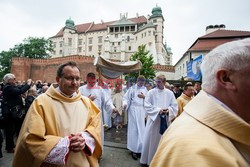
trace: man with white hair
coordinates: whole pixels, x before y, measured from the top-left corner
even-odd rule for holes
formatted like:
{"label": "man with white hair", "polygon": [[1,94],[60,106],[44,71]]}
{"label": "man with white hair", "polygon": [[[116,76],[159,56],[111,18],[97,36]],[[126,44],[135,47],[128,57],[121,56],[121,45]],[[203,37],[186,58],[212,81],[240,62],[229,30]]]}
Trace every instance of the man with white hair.
{"label": "man with white hair", "polygon": [[240,166],[245,167],[250,165],[250,103],[249,104],[250,92],[250,38],[247,39],[231,42],[222,45],[214,49],[204,57],[201,67],[203,78],[202,85],[202,89],[199,94],[192,99],[184,108],[184,112],[177,118],[162,138],[156,153],[152,161],[151,166],[157,167],[164,166],[214,166],[228,166],[233,167]]}
{"label": "man with white hair", "polygon": [[20,129],[22,125],[24,115],[20,114],[22,109],[24,108],[22,99],[21,94],[25,93],[30,87],[33,80],[29,79],[28,79],[25,85],[21,87],[19,87],[16,83],[16,78],[14,74],[10,73],[7,73],[3,78],[4,84],[3,92],[2,113],[4,117],[5,121],[5,127],[6,145],[7,153],[13,153],[14,151],[15,144],[14,143],[14,137],[15,133],[19,134]]}

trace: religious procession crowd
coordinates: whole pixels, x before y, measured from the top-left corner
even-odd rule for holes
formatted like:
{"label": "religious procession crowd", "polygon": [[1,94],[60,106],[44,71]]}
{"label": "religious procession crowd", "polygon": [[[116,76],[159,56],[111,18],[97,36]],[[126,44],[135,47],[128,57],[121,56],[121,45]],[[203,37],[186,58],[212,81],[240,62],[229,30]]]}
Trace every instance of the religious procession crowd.
{"label": "religious procession crowd", "polygon": [[[80,70],[75,62],[68,62],[58,67],[56,78],[57,83],[50,84],[39,81],[33,82],[30,78],[22,85],[16,81],[15,75],[10,73],[4,76],[1,91],[1,126],[4,130],[4,134],[0,133],[0,147],[2,151],[3,135],[5,137],[7,153],[14,153],[13,166],[16,167],[21,165],[25,167],[36,166],[69,166],[99,166],[99,161],[103,151],[103,147],[105,131],[113,127],[119,130],[127,124],[127,147],[131,152],[131,157],[135,160],[140,159],[141,166],[198,166],[236,166],[250,166],[250,128],[249,99],[244,97],[247,90],[242,88],[243,83],[250,85],[249,77],[250,71],[250,39],[227,43],[213,50],[204,58],[201,68],[203,76],[202,91],[200,82],[188,82],[182,87],[178,85],[169,85],[164,75],[159,75],[149,82],[144,76],[140,75],[134,83],[129,80],[124,84],[120,79],[112,85],[99,78],[93,73],[87,73],[87,82],[82,84]],[[214,65],[215,56],[217,61]],[[16,143],[13,141],[17,137]]]}

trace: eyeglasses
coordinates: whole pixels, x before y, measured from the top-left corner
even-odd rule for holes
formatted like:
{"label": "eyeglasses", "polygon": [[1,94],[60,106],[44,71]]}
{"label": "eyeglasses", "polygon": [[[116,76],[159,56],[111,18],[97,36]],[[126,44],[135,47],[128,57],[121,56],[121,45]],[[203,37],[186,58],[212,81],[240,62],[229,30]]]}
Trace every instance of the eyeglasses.
{"label": "eyeglasses", "polygon": [[74,81],[78,82],[82,79],[79,77],[73,77],[71,76],[67,77],[63,76],[62,78],[63,78],[69,81],[73,82]]}

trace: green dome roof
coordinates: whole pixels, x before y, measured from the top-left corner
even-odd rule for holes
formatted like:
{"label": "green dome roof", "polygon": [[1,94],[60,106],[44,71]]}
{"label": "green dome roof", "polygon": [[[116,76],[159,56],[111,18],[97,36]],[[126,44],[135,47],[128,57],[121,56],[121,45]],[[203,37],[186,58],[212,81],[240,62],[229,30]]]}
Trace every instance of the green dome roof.
{"label": "green dome roof", "polygon": [[159,17],[163,17],[162,12],[162,11],[161,7],[160,7],[156,5],[157,6],[153,8],[152,11],[152,16],[151,14],[150,19],[153,18]]}
{"label": "green dome roof", "polygon": [[73,28],[74,30],[75,26],[74,21],[70,18],[66,20],[65,25],[67,28]]}
{"label": "green dome roof", "polygon": [[152,11],[152,15],[162,15],[162,12],[161,7],[157,6],[153,8]]}

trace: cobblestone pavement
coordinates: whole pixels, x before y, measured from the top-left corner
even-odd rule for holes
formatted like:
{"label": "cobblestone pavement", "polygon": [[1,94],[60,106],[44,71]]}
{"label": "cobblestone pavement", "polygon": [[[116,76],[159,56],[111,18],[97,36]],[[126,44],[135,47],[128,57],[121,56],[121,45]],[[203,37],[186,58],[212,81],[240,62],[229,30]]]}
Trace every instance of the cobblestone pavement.
{"label": "cobblestone pavement", "polygon": [[[124,128],[118,131],[114,128],[111,129],[107,131],[105,131],[105,137],[104,150],[102,158],[100,162],[100,167],[140,167],[139,158],[137,161],[133,160],[131,156],[130,151],[126,149],[126,146],[127,130],[125,126]],[[12,162],[13,154],[6,153],[6,151],[3,151],[4,155],[4,157],[0,159],[0,167],[11,167]],[[5,144],[2,145],[5,146]]]}

